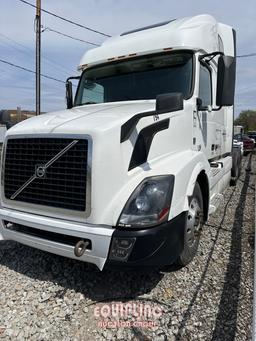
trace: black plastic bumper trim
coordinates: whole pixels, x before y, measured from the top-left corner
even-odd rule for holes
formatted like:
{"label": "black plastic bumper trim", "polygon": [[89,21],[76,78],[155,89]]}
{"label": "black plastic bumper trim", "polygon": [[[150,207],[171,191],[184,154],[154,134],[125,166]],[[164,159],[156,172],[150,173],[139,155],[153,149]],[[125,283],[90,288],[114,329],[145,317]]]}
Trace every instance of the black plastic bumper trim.
{"label": "black plastic bumper trim", "polygon": [[[155,227],[141,230],[125,230],[117,229],[113,232],[109,256],[105,266],[122,267],[146,267],[151,266],[160,267],[170,265],[176,261],[183,249],[184,241],[184,227],[186,223],[187,212],[182,212],[181,214],[169,221]],[[132,250],[128,258],[123,261],[120,258],[120,261],[110,259],[111,249],[114,243],[114,238],[135,238],[135,242]]]}

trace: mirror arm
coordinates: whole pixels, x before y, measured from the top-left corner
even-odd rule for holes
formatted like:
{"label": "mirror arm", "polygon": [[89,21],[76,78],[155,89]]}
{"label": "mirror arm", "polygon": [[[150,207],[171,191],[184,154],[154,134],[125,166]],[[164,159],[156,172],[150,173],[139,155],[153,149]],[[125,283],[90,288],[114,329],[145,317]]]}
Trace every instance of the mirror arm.
{"label": "mirror arm", "polygon": [[220,107],[212,108],[212,111],[218,111],[222,109],[222,106],[218,106]]}
{"label": "mirror arm", "polygon": [[[212,59],[218,55],[224,55],[224,53],[219,51],[214,52],[205,54],[199,56],[199,59],[198,59],[201,64],[206,65],[204,64],[209,65],[209,63]],[[207,60],[203,60],[208,57],[212,57],[211,58]]]}
{"label": "mirror arm", "polygon": [[72,76],[68,78],[67,77],[66,83],[71,80],[74,79],[80,79],[80,76]]}

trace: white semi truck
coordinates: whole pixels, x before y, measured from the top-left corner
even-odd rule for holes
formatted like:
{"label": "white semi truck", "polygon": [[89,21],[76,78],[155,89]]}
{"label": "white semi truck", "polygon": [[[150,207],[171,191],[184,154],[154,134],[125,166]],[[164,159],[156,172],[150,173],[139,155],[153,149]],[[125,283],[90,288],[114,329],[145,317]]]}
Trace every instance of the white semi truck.
{"label": "white semi truck", "polygon": [[189,263],[196,253],[202,226],[221,201],[223,190],[230,185],[232,162],[233,114],[236,57],[235,32],[231,27],[218,22],[209,14],[169,21],[125,33],[109,39],[100,47],[87,51],[81,60],[79,67],[81,74],[77,91],[73,101],[71,79],[66,80],[67,110],[49,113],[24,121],[9,129],[4,142],[1,179],[0,239],[15,241],[60,255],[95,264],[101,270],[106,266],[136,267],[169,265],[176,262],[183,266]]}

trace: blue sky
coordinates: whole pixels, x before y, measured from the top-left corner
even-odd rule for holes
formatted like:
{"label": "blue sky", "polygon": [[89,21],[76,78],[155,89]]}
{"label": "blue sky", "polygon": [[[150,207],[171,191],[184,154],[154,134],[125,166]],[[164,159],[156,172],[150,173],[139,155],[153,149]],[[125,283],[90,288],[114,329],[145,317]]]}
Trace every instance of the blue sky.
{"label": "blue sky", "polygon": [[[255,0],[240,1],[228,0],[223,1],[187,0],[174,1],[170,0],[142,0],[138,1],[126,0],[41,0],[43,8],[111,35],[115,35],[127,30],[175,18],[206,13],[213,15],[219,21],[233,26],[237,32],[237,49],[238,55],[256,52],[256,4]],[[0,58],[31,69],[35,68],[35,58],[34,54],[35,40],[34,25],[35,9],[22,3],[18,0],[0,0]],[[77,74],[76,69],[82,54],[92,46],[60,36],[46,30],[42,35],[42,73],[64,80],[69,76]],[[20,105],[23,109],[35,110],[35,76],[24,71],[20,71],[4,64],[0,63],[0,108],[15,108]],[[256,57],[238,59],[237,66],[236,105],[235,109],[236,115],[242,110],[249,109],[256,109]],[[42,78],[42,111],[56,110],[65,108],[65,93],[64,84]],[[42,12],[42,25],[82,39],[100,44],[106,39],[102,36],[64,22]],[[35,5],[36,0],[27,0]]]}

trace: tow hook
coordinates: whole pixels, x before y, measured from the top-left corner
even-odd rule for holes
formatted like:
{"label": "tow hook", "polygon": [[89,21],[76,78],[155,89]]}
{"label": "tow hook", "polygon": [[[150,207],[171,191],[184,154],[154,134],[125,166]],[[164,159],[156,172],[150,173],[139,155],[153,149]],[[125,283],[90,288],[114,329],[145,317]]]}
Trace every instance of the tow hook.
{"label": "tow hook", "polygon": [[83,255],[86,250],[86,249],[89,245],[89,241],[88,241],[81,240],[77,242],[74,248],[74,252],[75,256],[80,257]]}

